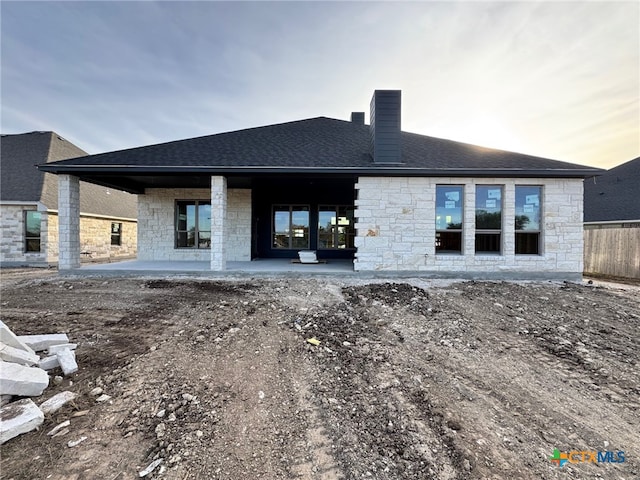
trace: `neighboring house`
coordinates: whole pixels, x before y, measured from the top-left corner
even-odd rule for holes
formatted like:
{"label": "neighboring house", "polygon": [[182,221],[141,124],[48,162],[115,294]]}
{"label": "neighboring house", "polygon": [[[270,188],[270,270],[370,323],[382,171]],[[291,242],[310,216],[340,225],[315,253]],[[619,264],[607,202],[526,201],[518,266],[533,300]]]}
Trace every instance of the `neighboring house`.
{"label": "neighboring house", "polygon": [[585,182],[584,228],[585,244],[585,273],[634,278],[640,278],[640,156],[609,170],[601,176]]}
{"label": "neighboring house", "polygon": [[[39,171],[35,165],[49,162],[87,155],[88,154],[53,132],[33,132],[22,134],[0,136],[1,178],[0,201],[1,222],[0,261],[3,266],[36,265],[50,265],[58,262],[58,183],[55,175]],[[137,230],[137,202],[134,195],[89,183],[81,182],[79,190],[79,230],[80,240],[78,253],[87,258],[108,259],[135,257]]]}
{"label": "neighboring house", "polygon": [[[138,193],[138,260],[198,260],[210,262],[211,270],[224,270],[228,261],[248,261],[258,258],[295,258],[300,250],[316,250],[320,259],[352,258],[355,271],[415,272],[441,276],[580,278],[583,265],[582,231],[583,179],[602,173],[599,169],[465,144],[401,131],[401,93],[396,90],[376,90],[370,107],[370,125],[364,124],[364,112],[353,113],[350,122],[320,117],[78,158],[40,166],[40,170],[56,173],[70,203],[63,220],[73,226],[77,219],[74,197],[79,179]],[[70,237],[65,245],[68,251],[62,269],[79,266],[77,241]]]}

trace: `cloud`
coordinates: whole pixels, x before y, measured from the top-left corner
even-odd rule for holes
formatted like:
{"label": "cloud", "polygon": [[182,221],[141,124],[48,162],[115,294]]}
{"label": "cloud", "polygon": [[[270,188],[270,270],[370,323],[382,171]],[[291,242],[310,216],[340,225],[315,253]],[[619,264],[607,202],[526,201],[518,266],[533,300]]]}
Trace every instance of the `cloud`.
{"label": "cloud", "polygon": [[[2,128],[5,133],[52,128],[92,153],[322,115],[347,119],[351,111],[366,111],[374,88],[403,89],[403,127],[409,131],[465,141],[482,141],[489,146],[516,145],[531,154],[596,165],[622,162],[640,153],[639,134],[640,5],[630,2],[430,2],[420,3],[326,2],[2,2]],[[496,127],[477,135],[483,117]]]}

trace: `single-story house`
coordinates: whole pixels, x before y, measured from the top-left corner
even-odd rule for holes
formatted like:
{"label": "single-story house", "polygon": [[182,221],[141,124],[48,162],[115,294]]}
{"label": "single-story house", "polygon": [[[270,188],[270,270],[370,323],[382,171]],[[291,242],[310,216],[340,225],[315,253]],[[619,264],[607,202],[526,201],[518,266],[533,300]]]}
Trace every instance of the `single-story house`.
{"label": "single-story house", "polygon": [[[36,165],[76,157],[86,157],[87,153],[54,132],[48,131],[0,136],[1,183],[0,196],[1,233],[0,246],[0,263],[4,266],[38,265],[43,266],[57,264],[59,256],[58,215],[58,182],[55,175],[38,170]],[[77,225],[79,237],[77,255],[97,259],[111,259],[135,257],[137,244],[137,200],[135,195],[81,181],[75,200],[79,207]]]}
{"label": "single-story house", "polygon": [[640,202],[639,198],[640,186],[640,156],[609,170],[602,175],[585,182],[584,196],[584,207],[585,273],[632,278],[640,278]]}
{"label": "single-story house", "polygon": [[[401,131],[401,92],[397,90],[376,90],[371,101],[369,126],[365,124],[363,112],[354,112],[349,121],[320,117],[99,154],[40,165],[41,170],[59,175],[61,212],[66,214],[60,231],[74,231],[78,215],[76,192],[80,180],[138,194],[138,260],[198,260],[210,262],[211,271],[225,270],[228,261],[248,261],[261,258],[295,258],[301,250],[315,250],[319,259],[350,259],[355,271],[415,272],[427,275],[473,275],[479,277],[519,277],[580,278],[583,264],[583,179],[601,173],[600,169],[461,143]],[[76,268],[79,264],[79,247],[75,238],[67,238],[66,259],[59,268]]]}

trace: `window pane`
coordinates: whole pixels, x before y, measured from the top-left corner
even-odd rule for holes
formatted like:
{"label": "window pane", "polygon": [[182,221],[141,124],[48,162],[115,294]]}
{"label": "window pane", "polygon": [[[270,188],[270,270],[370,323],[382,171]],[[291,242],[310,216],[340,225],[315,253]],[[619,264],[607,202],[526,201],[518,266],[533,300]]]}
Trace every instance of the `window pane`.
{"label": "window pane", "polygon": [[476,193],[475,213],[476,225],[476,229],[479,230],[485,229],[496,230],[501,230],[502,202],[502,190],[500,186],[476,186]]}
{"label": "window pane", "polygon": [[332,210],[326,210],[322,211],[319,211],[318,229],[320,234],[332,231],[332,226],[336,224],[336,212]]}
{"label": "window pane", "polygon": [[178,202],[177,209],[177,230],[182,231],[187,231],[187,204],[184,202]]}
{"label": "window pane", "polygon": [[463,210],[462,206],[463,200],[463,186],[444,186],[440,185],[436,187],[436,230],[458,229],[462,229],[463,217]]}
{"label": "window pane", "polygon": [[497,233],[485,234],[477,233],[475,237],[475,249],[476,253],[501,253],[501,234]]}
{"label": "window pane", "polygon": [[335,248],[334,240],[334,236],[333,232],[328,232],[330,233],[319,233],[318,249],[322,249]]}
{"label": "window pane", "polygon": [[516,200],[515,223],[515,231],[540,231],[541,211],[541,192],[542,188],[539,186],[516,186],[515,191]]}
{"label": "window pane", "polygon": [[462,249],[462,232],[441,231],[436,233],[436,253],[461,253]]}
{"label": "window pane", "polygon": [[290,227],[290,214],[288,206],[284,211],[281,206],[274,208],[274,230],[276,234],[281,234],[288,235]]}
{"label": "window pane", "polygon": [[292,212],[292,227],[294,228],[298,227],[305,228],[309,228],[309,213],[307,207],[293,207]]}
{"label": "window pane", "polygon": [[198,205],[198,231],[211,231],[211,207],[210,203],[200,202]]}
{"label": "window pane", "polygon": [[539,233],[521,233],[515,233],[515,254],[526,254],[537,255],[540,253],[539,246]]}
{"label": "window pane", "polygon": [[210,248],[211,244],[211,235],[210,231],[204,231],[200,230],[199,235],[198,248]]}
{"label": "window pane", "polygon": [[26,252],[40,252],[40,239],[27,239],[26,242],[26,249],[25,247]]}
{"label": "window pane", "polygon": [[40,237],[41,229],[41,213],[34,211],[26,211],[25,214],[25,237]]}

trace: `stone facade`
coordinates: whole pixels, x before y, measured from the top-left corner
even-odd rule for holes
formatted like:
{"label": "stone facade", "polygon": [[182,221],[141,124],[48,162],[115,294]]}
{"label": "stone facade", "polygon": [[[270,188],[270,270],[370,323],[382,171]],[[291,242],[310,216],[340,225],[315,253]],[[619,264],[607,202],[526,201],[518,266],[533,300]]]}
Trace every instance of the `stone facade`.
{"label": "stone facade", "polygon": [[[55,265],[58,261],[58,213],[44,210],[42,206],[37,204],[28,205],[2,205],[0,209],[1,218],[0,263],[7,265]],[[80,243],[81,251],[90,252],[92,260],[105,260],[136,257],[137,223],[131,219],[103,218],[84,214],[80,214]],[[24,227],[24,211],[39,209],[42,215],[41,222],[41,252],[25,252]],[[122,223],[121,245],[117,246],[111,244],[111,222]]]}
{"label": "stone facade", "polygon": [[[148,189],[145,194],[138,197],[138,259],[149,261],[211,261],[211,249],[175,248],[175,209],[177,200],[212,200],[212,189],[186,189]],[[246,189],[227,189],[226,202],[226,212],[225,255],[227,261],[249,261],[251,257],[251,191]],[[212,218],[212,243],[218,242]]]}
{"label": "stone facade", "polygon": [[[357,250],[354,268],[361,271],[410,271],[487,277],[516,276],[521,273],[568,278],[582,275],[583,263],[582,219],[583,205],[583,181],[579,179],[556,179],[534,178],[517,179],[497,178],[443,178],[361,177],[356,185],[357,193],[356,208]],[[436,185],[464,185],[464,220],[462,254],[435,254],[435,203]],[[504,198],[503,204],[502,253],[498,255],[475,255],[475,189],[476,185],[502,185]],[[540,255],[515,255],[515,189],[516,185],[542,185],[542,238]]]}
{"label": "stone facade", "polygon": [[59,248],[58,263],[60,269],[80,268],[80,256],[76,253],[80,252],[80,205],[79,178],[71,175],[59,175],[58,180],[58,205],[60,214],[58,219],[59,223],[59,237],[58,242]]}

